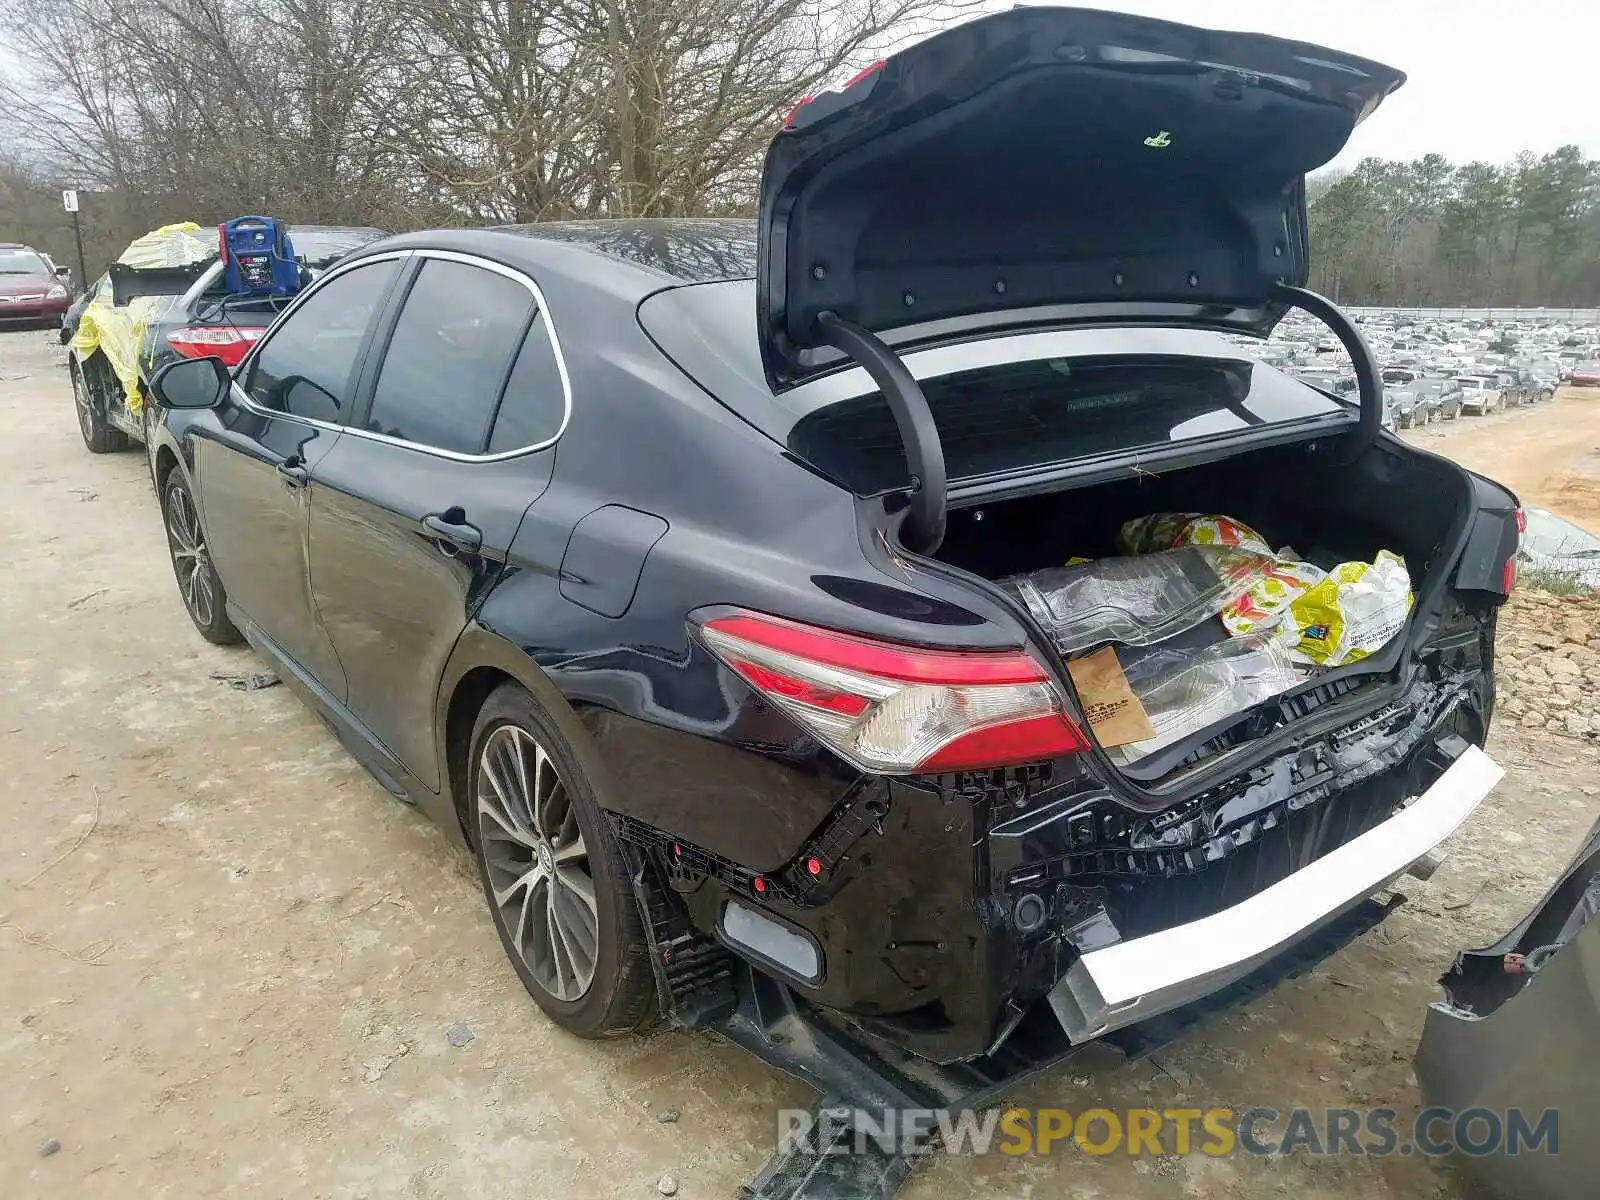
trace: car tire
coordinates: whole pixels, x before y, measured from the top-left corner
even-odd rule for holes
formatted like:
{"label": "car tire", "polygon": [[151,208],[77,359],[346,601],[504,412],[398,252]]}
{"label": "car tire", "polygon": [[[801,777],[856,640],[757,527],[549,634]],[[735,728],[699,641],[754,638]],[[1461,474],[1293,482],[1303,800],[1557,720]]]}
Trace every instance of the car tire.
{"label": "car tire", "polygon": [[168,476],[161,498],[161,506],[175,578],[186,610],[196,628],[207,641],[219,645],[232,645],[243,641],[242,636],[229,618],[226,609],[227,596],[209,553],[193,496],[181,471],[175,468]]}
{"label": "car tire", "polygon": [[474,725],[468,769],[468,807],[474,852],[489,911],[506,953],[528,993],[554,1022],[576,1036],[598,1040],[642,1029],[658,1015],[658,998],[648,947],[623,856],[595,791],[598,764],[589,765],[572,735],[520,684],[508,681],[489,696]]}
{"label": "car tire", "polygon": [[100,454],[117,452],[127,448],[128,437],[106,421],[103,404],[89,384],[83,368],[75,365],[70,371],[73,396],[81,435],[86,447],[91,453]]}

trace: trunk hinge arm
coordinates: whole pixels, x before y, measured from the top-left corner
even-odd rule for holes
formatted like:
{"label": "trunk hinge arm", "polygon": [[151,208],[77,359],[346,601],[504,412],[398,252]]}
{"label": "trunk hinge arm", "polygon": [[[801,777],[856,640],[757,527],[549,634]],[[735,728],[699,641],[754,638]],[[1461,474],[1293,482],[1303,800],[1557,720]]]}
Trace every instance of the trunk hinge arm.
{"label": "trunk hinge arm", "polygon": [[911,477],[908,509],[897,538],[909,552],[926,556],[934,554],[942,542],[946,525],[947,480],[942,444],[929,406],[920,386],[898,356],[877,335],[826,310],[815,318],[821,340],[845,353],[868,372],[889,405],[899,432]]}
{"label": "trunk hinge arm", "polygon": [[1359,328],[1343,310],[1326,297],[1308,289],[1279,284],[1274,289],[1275,298],[1299,308],[1323,322],[1338,339],[1350,355],[1358,386],[1360,412],[1356,435],[1362,448],[1371,445],[1376,439],[1382,427],[1383,399],[1384,394],[1380,368]]}

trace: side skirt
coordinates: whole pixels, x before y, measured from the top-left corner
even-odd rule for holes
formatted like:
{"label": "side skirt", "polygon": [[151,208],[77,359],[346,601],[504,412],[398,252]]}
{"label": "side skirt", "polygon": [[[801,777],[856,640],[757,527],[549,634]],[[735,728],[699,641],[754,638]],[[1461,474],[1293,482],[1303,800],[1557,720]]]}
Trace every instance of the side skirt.
{"label": "side skirt", "polygon": [[413,804],[432,791],[406,769],[345,705],[307,672],[278,644],[230,601],[227,606],[228,615],[254,649],[271,663],[282,680],[289,685],[323,722],[347,751],[389,792],[404,803]]}

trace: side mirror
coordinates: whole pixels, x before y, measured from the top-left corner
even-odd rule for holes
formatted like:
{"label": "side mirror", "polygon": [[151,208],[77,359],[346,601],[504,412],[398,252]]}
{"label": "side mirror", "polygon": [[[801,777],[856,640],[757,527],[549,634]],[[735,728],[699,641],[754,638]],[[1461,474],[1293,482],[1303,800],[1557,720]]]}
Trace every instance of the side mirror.
{"label": "side mirror", "polygon": [[159,402],[166,407],[174,409],[204,409],[218,406],[226,394],[230,379],[229,372],[220,358],[212,356],[196,359],[183,359],[169,364],[158,371],[151,384]]}
{"label": "side mirror", "polygon": [[54,269],[54,273],[57,278],[64,280],[69,280],[71,276],[71,270],[70,266],[64,265],[57,265]]}

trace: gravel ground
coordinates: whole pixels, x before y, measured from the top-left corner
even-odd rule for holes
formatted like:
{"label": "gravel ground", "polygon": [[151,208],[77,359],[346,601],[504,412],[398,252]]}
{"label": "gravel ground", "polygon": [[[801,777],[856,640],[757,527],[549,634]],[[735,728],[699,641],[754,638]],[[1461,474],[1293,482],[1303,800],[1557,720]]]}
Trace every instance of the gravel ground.
{"label": "gravel ground", "polygon": [[[668,1172],[684,1197],[730,1197],[771,1146],[776,1108],[807,1103],[808,1093],[709,1037],[670,1033],[594,1046],[561,1035],[534,1009],[503,960],[469,868],[431,827],[373,783],[285,688],[238,691],[227,680],[262,668],[248,650],[211,648],[193,633],[176,595],[142,455],[88,456],[79,439],[59,350],[45,333],[0,334],[0,547],[0,763],[0,1195],[7,1197],[652,1197]],[[1401,883],[1414,899],[1377,934],[1148,1062],[1090,1076],[1062,1070],[1021,1090],[1021,1103],[1081,1107],[1391,1104],[1405,1117],[1418,1103],[1409,1063],[1436,977],[1460,947],[1490,940],[1534,902],[1592,822],[1600,793],[1600,749],[1556,729],[1501,722],[1489,748],[1510,772],[1429,884]],[[905,1197],[1459,1197],[1453,1177],[1420,1159],[1090,1158],[1071,1150],[1048,1158],[939,1158],[916,1172]],[[1495,438],[1528,448],[1512,486],[1550,501],[1575,479],[1581,497],[1593,436],[1587,402],[1569,396],[1538,409],[1414,434],[1431,449],[1470,458]],[[1536,608],[1518,605],[1503,626],[1518,656],[1540,653]]]}

